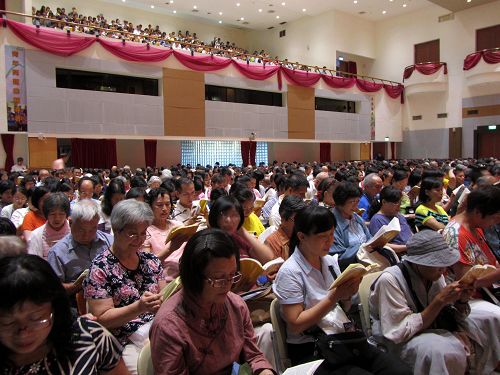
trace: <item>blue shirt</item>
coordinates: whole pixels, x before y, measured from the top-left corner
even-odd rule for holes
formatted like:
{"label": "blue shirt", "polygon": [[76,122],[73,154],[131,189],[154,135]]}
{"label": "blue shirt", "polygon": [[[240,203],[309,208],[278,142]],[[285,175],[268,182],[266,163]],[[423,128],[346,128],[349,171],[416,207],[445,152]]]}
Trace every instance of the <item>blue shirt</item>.
{"label": "blue shirt", "polygon": [[48,261],[54,271],[63,283],[67,283],[74,282],[82,272],[90,267],[92,261],[98,253],[100,253],[103,249],[111,247],[113,243],[113,236],[98,230],[95,238],[90,247],[80,244],[73,240],[72,234],[70,233],[57,242],[50,250],[48,254]]}
{"label": "blue shirt", "polygon": [[[407,241],[411,238],[412,234],[413,234],[407,222],[406,218],[403,215],[399,214],[397,215],[400,224],[401,230],[400,232],[390,243],[402,245],[405,245]],[[375,235],[378,230],[384,225],[388,225],[392,218],[379,213],[376,213],[372,218],[369,225],[369,229],[372,235]]]}
{"label": "blue shirt", "polygon": [[368,212],[370,208],[372,200],[374,199],[369,199],[367,195],[365,194],[363,194],[360,199],[359,203],[358,204],[358,209],[363,209],[365,210],[361,217],[367,222],[369,221]]}

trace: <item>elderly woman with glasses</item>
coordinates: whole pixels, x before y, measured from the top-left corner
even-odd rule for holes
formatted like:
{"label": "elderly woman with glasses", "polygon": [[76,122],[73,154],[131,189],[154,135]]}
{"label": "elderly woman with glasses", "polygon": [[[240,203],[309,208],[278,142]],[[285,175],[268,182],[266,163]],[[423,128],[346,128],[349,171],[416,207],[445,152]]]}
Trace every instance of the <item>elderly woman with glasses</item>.
{"label": "elderly woman with glasses", "polygon": [[114,236],[114,241],[112,246],[103,250],[92,262],[89,274],[84,283],[85,298],[88,302],[90,312],[96,316],[98,321],[111,331],[125,347],[123,354],[124,361],[131,373],[137,373],[137,359],[147,337],[150,324],[162,301],[160,291],[165,284],[162,274],[163,269],[160,261],[154,254],[140,251],[143,243],[149,236],[147,229],[153,221],[153,214],[150,207],[145,203],[134,200],[126,200],[118,203],[113,209],[111,216],[111,223]]}
{"label": "elderly woman with glasses", "polygon": [[2,295],[0,302],[0,374],[47,374],[62,375],[69,374],[82,375],[102,373],[111,374],[128,374],[124,364],[120,357],[122,346],[110,333],[97,322],[81,317],[74,322],[71,315],[68,296],[60,281],[47,262],[37,256],[25,254],[0,258],[0,288]]}
{"label": "elderly woman with glasses", "polygon": [[256,346],[254,332],[248,309],[240,297],[230,292],[232,285],[240,279],[239,268],[239,250],[228,233],[218,229],[207,229],[197,233],[188,241],[180,262],[180,273],[183,289],[171,297],[162,305],[152,326],[150,335],[152,357],[155,374],[229,374],[237,362],[245,362],[249,364],[254,374],[266,375],[273,374],[272,367]]}

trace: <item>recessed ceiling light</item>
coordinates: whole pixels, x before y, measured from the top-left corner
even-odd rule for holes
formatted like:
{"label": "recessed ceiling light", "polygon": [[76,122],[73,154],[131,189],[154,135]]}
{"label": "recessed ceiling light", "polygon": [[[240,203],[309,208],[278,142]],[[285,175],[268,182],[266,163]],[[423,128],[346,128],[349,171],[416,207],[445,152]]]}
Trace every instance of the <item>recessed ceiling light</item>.
{"label": "recessed ceiling light", "polygon": [[284,2],[282,2],[281,5],[284,6],[287,4]]}
{"label": "recessed ceiling light", "polygon": [[173,13],[176,14],[178,12],[175,10],[173,10]]}
{"label": "recessed ceiling light", "polygon": [[193,9],[197,9],[197,5],[195,5],[194,4]]}
{"label": "recessed ceiling light", "polygon": [[383,9],[382,14],[386,14],[387,13],[385,9],[384,11]]}
{"label": "recessed ceiling light", "polygon": [[276,19],[279,19],[281,17],[278,15],[277,14]]}
{"label": "recessed ceiling light", "polygon": [[393,2],[395,0],[390,0],[388,1]]}
{"label": "recessed ceiling light", "polygon": [[258,13],[259,11],[260,13],[264,10],[262,9],[258,9]]}
{"label": "recessed ceiling light", "polygon": [[153,9],[156,7],[153,5],[150,6],[152,10]]}
{"label": "recessed ceiling light", "polygon": [[173,4],[174,2],[174,0],[170,0],[170,2],[168,3]]}
{"label": "recessed ceiling light", "polygon": [[222,24],[222,20],[219,20],[218,23],[221,24]]}
{"label": "recessed ceiling light", "polygon": [[236,3],[236,6],[239,7],[240,5],[240,3]]}
{"label": "recessed ceiling light", "polygon": [[122,0],[122,2],[125,2],[127,0]]}
{"label": "recessed ceiling light", "polygon": [[403,7],[407,7],[407,4],[403,4]]}
{"label": "recessed ceiling light", "polygon": [[356,4],[359,2],[356,0],[353,1],[355,5]]}
{"label": "recessed ceiling light", "polygon": [[473,0],[467,0],[467,3],[469,3]]}
{"label": "recessed ceiling light", "polygon": [[241,17],[240,20],[243,21],[244,21],[244,17]]}
{"label": "recessed ceiling light", "polygon": [[222,15],[223,13],[224,12],[219,12],[219,15]]}

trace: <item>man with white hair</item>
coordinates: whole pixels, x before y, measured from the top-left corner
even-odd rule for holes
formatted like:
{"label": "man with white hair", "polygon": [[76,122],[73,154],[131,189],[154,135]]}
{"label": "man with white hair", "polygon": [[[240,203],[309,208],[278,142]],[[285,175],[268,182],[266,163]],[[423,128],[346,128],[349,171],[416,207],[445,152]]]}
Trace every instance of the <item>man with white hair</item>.
{"label": "man with white hair", "polygon": [[50,249],[47,260],[63,284],[64,287],[69,295],[77,293],[81,288],[83,280],[77,280],[82,272],[90,267],[91,262],[94,258],[103,248],[107,248],[111,246],[114,238],[110,235],[97,229],[100,217],[99,212],[99,207],[92,199],[84,199],[73,205],[71,215],[71,232],[60,240]]}
{"label": "man with white hair", "polygon": [[378,174],[374,173],[370,173],[364,178],[363,185],[363,194],[359,201],[358,208],[361,209],[365,209],[361,216],[365,221],[369,221],[368,213],[371,206],[374,200],[383,188],[383,182],[381,178]]}

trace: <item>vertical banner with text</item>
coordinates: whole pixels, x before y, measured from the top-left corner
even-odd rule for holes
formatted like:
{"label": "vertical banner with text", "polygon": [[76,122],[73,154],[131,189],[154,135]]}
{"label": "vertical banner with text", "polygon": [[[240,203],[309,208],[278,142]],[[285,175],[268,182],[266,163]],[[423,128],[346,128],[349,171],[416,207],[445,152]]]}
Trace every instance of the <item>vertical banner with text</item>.
{"label": "vertical banner with text", "polygon": [[27,102],[25,78],[25,52],[24,48],[20,47],[5,45],[5,61],[7,100],[8,131],[27,131]]}

